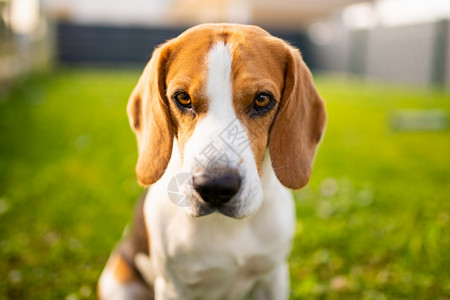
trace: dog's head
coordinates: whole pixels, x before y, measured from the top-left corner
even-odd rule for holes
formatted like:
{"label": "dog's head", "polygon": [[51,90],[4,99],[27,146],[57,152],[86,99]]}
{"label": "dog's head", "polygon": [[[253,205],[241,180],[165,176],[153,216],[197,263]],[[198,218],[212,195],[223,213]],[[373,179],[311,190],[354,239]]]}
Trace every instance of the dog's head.
{"label": "dog's head", "polygon": [[193,204],[186,209],[191,216],[201,216],[216,211],[234,218],[242,218],[255,212],[262,204],[262,163],[268,147],[272,166],[279,181],[286,187],[296,189],[303,187],[309,180],[315,153],[325,127],[326,117],[323,101],[316,90],[309,70],[302,59],[300,52],[281,40],[254,26],[209,24],[195,27],[157,48],[153,54],[129,100],[128,111],[130,123],[138,139],[139,156],[136,169],[140,184],[149,185],[155,182],[162,176],[170,161],[174,145],[181,155],[182,172],[189,174],[190,180],[181,187],[181,191]]}

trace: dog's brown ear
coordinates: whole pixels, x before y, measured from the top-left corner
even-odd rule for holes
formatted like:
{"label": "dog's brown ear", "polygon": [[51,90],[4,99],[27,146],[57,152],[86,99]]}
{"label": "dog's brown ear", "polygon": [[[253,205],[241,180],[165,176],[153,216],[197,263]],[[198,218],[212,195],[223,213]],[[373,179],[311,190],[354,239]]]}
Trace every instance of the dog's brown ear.
{"label": "dog's brown ear", "polygon": [[167,44],[156,49],[153,54],[130,97],[127,108],[130,124],[137,137],[139,154],[136,169],[137,177],[140,183],[145,186],[149,185],[157,181],[163,174],[167,166],[171,156],[173,140],[173,130],[171,122],[170,113],[165,94],[165,73],[169,52]]}
{"label": "dog's brown ear", "polygon": [[326,114],[323,100],[318,93],[313,82],[312,76],[308,68],[304,62],[299,51],[289,46],[286,46],[289,52],[285,74],[285,82],[283,94],[278,111],[271,129],[269,140],[269,149],[273,167],[276,175],[281,183],[288,188],[297,189],[305,186],[308,182],[310,177],[316,149],[324,131],[326,120]]}

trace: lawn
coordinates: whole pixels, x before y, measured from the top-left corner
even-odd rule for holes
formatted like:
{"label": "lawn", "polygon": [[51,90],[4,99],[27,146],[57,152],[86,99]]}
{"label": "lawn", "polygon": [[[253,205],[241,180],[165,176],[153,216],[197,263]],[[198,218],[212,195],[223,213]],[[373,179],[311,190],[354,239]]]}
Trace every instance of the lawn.
{"label": "lawn", "polygon": [[[450,130],[436,131],[397,131],[390,127],[391,116],[399,109],[442,109],[450,114],[450,94],[434,90],[405,88],[318,76],[317,85],[327,104],[329,119],[326,135],[320,148],[311,182],[305,189],[295,192],[298,219],[294,248],[291,260],[291,299],[450,299]],[[61,69],[50,74],[30,77],[19,84],[7,95],[0,97],[0,299],[94,299],[96,281],[114,244],[119,240],[125,225],[130,219],[135,201],[141,190],[135,180],[136,141],[128,125],[125,108],[128,97],[141,71],[133,70]]]}

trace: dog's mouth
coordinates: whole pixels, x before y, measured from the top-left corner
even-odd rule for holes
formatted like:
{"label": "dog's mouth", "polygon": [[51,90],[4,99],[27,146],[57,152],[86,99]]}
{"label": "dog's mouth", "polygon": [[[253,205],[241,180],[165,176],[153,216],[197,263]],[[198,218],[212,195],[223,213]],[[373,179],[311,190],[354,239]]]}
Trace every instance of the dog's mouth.
{"label": "dog's mouth", "polygon": [[240,205],[238,205],[240,199],[234,198],[227,202],[223,204],[220,200],[213,200],[209,199],[207,203],[197,192],[193,192],[193,198],[192,205],[189,209],[189,214],[194,217],[200,217],[209,215],[214,213],[218,213],[223,215],[229,217],[236,219],[241,219],[245,217],[239,210]]}

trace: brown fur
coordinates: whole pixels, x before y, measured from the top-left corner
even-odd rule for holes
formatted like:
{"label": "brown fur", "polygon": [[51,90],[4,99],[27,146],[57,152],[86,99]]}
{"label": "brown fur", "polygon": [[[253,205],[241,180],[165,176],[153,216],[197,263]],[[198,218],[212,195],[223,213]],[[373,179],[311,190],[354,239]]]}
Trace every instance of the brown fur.
{"label": "brown fur", "polygon": [[[155,51],[129,101],[128,110],[131,124],[137,136],[139,147],[139,157],[136,169],[138,178],[141,184],[150,185],[161,177],[170,159],[173,137],[176,136],[182,154],[184,145],[191,136],[199,119],[203,117],[208,109],[208,101],[205,90],[207,67],[206,55],[211,46],[220,41],[227,42],[233,49],[232,75],[233,85],[233,103],[237,116],[247,129],[248,134],[258,170],[260,171],[266,147],[269,146],[273,166],[281,183],[290,188],[300,188],[308,182],[310,175],[316,147],[325,125],[326,117],[324,105],[313,84],[312,77],[299,52],[280,39],[273,37],[259,27],[227,25],[216,26],[204,25],[187,31],[177,38],[166,43]],[[266,115],[255,118],[248,118],[246,109],[252,102],[256,94],[261,91],[270,92],[277,100],[277,106]],[[181,113],[170,98],[178,91],[184,91],[189,93],[196,115]]]}
{"label": "brown fur", "polygon": [[121,255],[117,254],[116,254],[111,257],[111,267],[113,271],[114,276],[118,282],[124,284],[137,279],[135,274],[130,266],[124,259]]}
{"label": "brown fur", "polygon": [[267,147],[270,127],[274,119],[277,109],[277,105],[266,115],[253,118],[248,118],[246,108],[251,106],[255,96],[261,92],[269,92],[274,96],[277,101],[281,98],[283,88],[285,57],[280,51],[284,46],[284,42],[274,38],[264,31],[259,31],[243,34],[238,31],[233,38],[232,45],[235,49],[233,59],[233,103],[237,116],[247,129],[247,133],[249,137],[251,148],[254,154],[256,164],[260,174],[265,151]]}
{"label": "brown fur", "polygon": [[165,85],[163,79],[165,77],[168,49],[162,47],[155,50],[138,83],[131,95],[128,104],[127,110],[132,128],[136,134],[138,142],[139,155],[136,167],[136,171],[139,182],[143,185],[150,185],[159,179],[163,174],[171,156],[173,138],[173,130],[170,119],[170,115],[165,95]]}
{"label": "brown fur", "polygon": [[277,176],[281,183],[288,188],[297,189],[302,187],[308,183],[311,173],[314,158],[317,145],[321,138],[326,122],[326,114],[323,100],[318,93],[314,85],[311,73],[302,59],[299,51],[290,47],[290,58],[287,65],[285,81],[285,86],[279,110],[272,126],[270,133],[270,137],[269,148],[272,161],[272,165]]}

